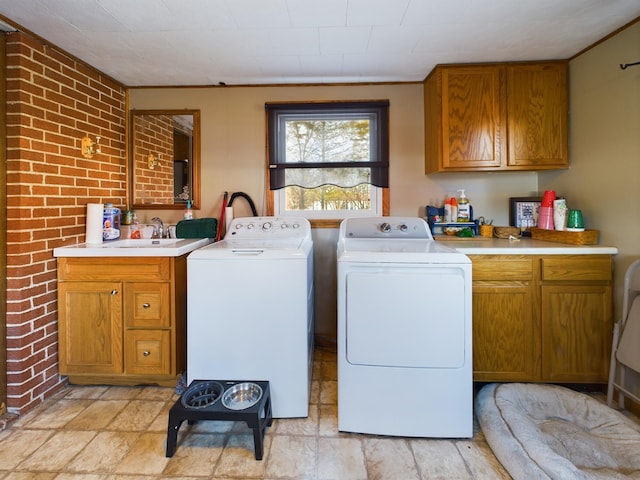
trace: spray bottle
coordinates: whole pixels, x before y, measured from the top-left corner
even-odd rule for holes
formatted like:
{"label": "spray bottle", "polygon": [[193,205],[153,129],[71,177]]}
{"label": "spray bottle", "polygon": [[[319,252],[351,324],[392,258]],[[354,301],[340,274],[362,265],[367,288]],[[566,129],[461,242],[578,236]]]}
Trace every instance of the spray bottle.
{"label": "spray bottle", "polygon": [[455,197],[453,195],[450,199],[450,203],[451,203],[450,207],[451,217],[450,223],[456,223],[458,220],[458,205]]}

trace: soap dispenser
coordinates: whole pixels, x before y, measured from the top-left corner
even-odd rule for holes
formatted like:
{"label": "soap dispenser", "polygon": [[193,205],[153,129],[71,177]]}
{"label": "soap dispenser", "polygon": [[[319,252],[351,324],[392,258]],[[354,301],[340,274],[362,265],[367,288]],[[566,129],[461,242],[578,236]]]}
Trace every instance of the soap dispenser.
{"label": "soap dispenser", "polygon": [[192,220],[193,218],[193,212],[191,206],[191,200],[187,200],[187,204],[183,217],[184,220]]}
{"label": "soap dispenser", "polygon": [[467,197],[466,197],[464,189],[459,189],[458,206],[458,222],[471,222],[471,206]]}

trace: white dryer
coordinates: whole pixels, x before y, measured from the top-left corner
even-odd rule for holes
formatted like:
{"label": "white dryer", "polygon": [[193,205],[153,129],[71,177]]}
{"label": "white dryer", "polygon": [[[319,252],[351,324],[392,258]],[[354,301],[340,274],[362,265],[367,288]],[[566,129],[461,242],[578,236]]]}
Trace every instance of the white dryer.
{"label": "white dryer", "polygon": [[305,218],[248,217],[233,219],[223,240],[192,252],[187,259],[187,381],[224,379],[270,381],[273,418],[306,417],[308,413],[313,357],[313,247],[310,224]]}
{"label": "white dryer", "polygon": [[425,221],[419,218],[407,217],[348,218],[341,223],[337,250],[338,298],[338,429],[344,431],[397,436],[467,438],[472,436],[472,338],[471,263],[469,258],[435,241]]}

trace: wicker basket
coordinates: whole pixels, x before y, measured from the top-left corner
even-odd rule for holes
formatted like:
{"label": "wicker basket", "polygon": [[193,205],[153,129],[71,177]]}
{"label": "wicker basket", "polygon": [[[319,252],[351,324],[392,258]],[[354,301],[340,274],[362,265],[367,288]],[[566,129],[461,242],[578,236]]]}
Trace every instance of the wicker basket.
{"label": "wicker basket", "polygon": [[485,237],[491,238],[493,235],[494,227],[493,225],[481,224],[483,225],[479,225],[479,232],[480,236]]}
{"label": "wicker basket", "polygon": [[498,238],[507,239],[511,237],[515,237],[519,238],[521,236],[521,232],[518,227],[506,226],[499,226],[501,227],[496,226],[493,231],[493,235]]}

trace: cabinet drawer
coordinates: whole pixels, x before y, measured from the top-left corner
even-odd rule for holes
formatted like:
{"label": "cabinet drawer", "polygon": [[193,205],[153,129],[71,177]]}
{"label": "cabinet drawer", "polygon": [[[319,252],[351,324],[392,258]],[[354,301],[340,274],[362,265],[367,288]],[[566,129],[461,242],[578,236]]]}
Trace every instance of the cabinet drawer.
{"label": "cabinet drawer", "polygon": [[102,258],[90,257],[58,257],[58,280],[63,281],[72,280],[95,281],[166,281],[170,280],[171,265],[172,257],[106,257]]}
{"label": "cabinet drawer", "polygon": [[612,261],[610,256],[581,255],[569,258],[565,257],[543,257],[541,260],[541,279],[544,281],[609,281],[612,277]]}
{"label": "cabinet drawer", "polygon": [[157,375],[170,373],[170,332],[166,330],[130,330],[126,332],[125,349],[125,370],[127,374],[136,374]]}
{"label": "cabinet drawer", "polygon": [[470,256],[472,263],[472,275],[473,281],[484,280],[519,281],[527,281],[532,279],[533,275],[533,262],[532,257],[502,256],[474,256]]}
{"label": "cabinet drawer", "polygon": [[157,328],[165,328],[170,326],[170,303],[169,299],[170,285],[167,283],[147,283],[137,282],[125,284],[125,303],[124,314],[127,327],[133,327],[142,328],[146,327]]}

